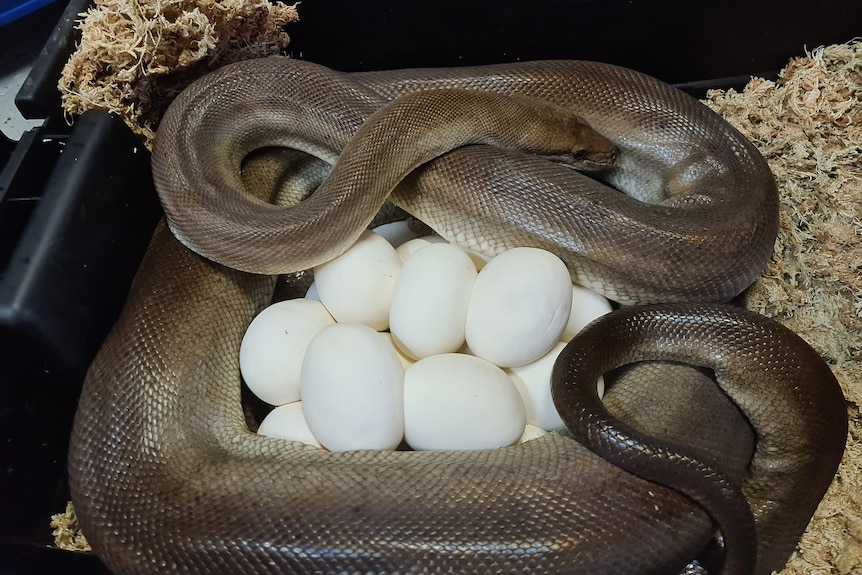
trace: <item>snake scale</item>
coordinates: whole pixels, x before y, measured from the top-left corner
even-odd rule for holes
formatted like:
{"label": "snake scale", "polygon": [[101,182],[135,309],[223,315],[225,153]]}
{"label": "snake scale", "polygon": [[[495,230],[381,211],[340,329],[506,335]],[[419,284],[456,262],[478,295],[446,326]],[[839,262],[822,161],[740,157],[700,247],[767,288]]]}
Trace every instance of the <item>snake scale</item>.
{"label": "snake scale", "polygon": [[[309,63],[277,57],[234,64],[204,77],[178,96],[160,125],[153,156],[154,175],[170,225],[157,228],[124,310],[88,373],[74,426],[69,455],[70,485],[80,522],[95,552],[116,573],[515,573],[664,574],[723,568],[725,573],[768,573],[786,561],[838,467],[848,429],[843,397],[828,367],[807,344],[775,322],[722,303],[748,287],[770,257],[777,226],[777,193],[766,163],[746,139],[695,100],[647,76],[606,64],[571,61],[532,62],[484,67],[343,74]],[[590,326],[568,346],[554,368],[553,398],[570,430],[502,449],[474,452],[331,452],[250,433],[241,402],[238,350],[245,326],[272,299],[276,273],[295,271],[336,255],[369,222],[387,196],[450,239],[491,255],[514,245],[535,245],[557,252],[580,282],[624,303],[683,302],[621,308]],[[242,189],[256,151],[286,146],[301,150],[309,181],[316,184],[335,163],[319,190],[298,205],[277,208]],[[551,125],[556,117],[578,134],[561,148],[544,149],[549,138],[514,124]],[[593,394],[598,373],[614,380],[603,403]],[[724,536],[726,560],[713,542],[716,527]],[[466,102],[468,113],[451,110],[452,101]],[[585,176],[562,164],[599,170]],[[403,134],[376,131],[387,124]]]}

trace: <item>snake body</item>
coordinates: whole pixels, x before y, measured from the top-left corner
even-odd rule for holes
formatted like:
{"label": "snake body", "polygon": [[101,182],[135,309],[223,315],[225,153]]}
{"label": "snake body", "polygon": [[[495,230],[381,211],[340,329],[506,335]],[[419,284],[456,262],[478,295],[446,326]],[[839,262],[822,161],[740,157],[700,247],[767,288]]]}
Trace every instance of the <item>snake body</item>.
{"label": "snake body", "polygon": [[[411,173],[415,158],[396,175],[383,174],[395,202],[455,241],[491,254],[516,244],[549,247],[564,259],[576,279],[621,301],[724,301],[750,284],[771,253],[777,222],[777,192],[767,166],[748,141],[694,100],[651,78],[614,66],[582,62],[541,62],[461,69],[342,74],[303,61],[268,59],[232,65],[203,78],[179,96],[163,120],[152,159],[172,235],[164,225],[157,230],[120,319],[90,369],[81,398],[70,447],[70,483],[81,525],[97,554],[117,573],[677,573],[709,545],[717,523],[727,542],[726,572],[767,573],[785,562],[828,485],[842,455],[847,425],[843,397],[829,369],[809,346],[776,323],[728,306],[703,304],[637,308],[615,312],[570,343],[554,371],[554,399],[574,436],[560,432],[504,449],[475,452],[328,452],[250,433],[241,405],[238,351],[244,328],[272,296],[275,278],[217,264],[277,250],[280,221],[299,233],[285,249],[292,254],[278,271],[240,263],[245,270],[286,273],[332,257],[367,223],[386,196],[362,199],[344,163],[387,172],[379,158],[398,155],[407,140],[375,138],[383,152],[355,141],[391,116],[433,115],[416,137],[421,140],[448,104],[423,96],[450,89],[546,100],[537,106],[554,116],[562,106],[580,115],[602,138],[585,131],[562,159],[603,165],[609,156],[617,161],[595,179],[520,151],[470,145],[445,153]],[[334,166],[325,202],[355,215],[354,220],[303,219],[313,201],[282,209],[243,193],[243,159],[255,149],[291,145]],[[630,362],[651,359],[700,366],[670,388],[650,383],[651,363],[618,378],[602,406],[588,392],[598,374]],[[716,510],[717,505],[748,501],[737,518]],[[607,413],[640,415],[632,428]],[[515,119],[505,113],[493,119],[504,132]],[[669,415],[646,413],[655,400]],[[470,113],[494,115],[504,104]],[[360,158],[338,158],[344,147]],[[474,142],[454,133],[457,145]],[[607,347],[607,337],[626,345]]]}
{"label": "snake body", "polygon": [[[333,186],[297,206],[276,207],[245,192],[240,175],[244,156],[264,147],[293,147],[334,165],[348,142],[384,103],[419,92],[455,89],[530,98],[569,109],[618,146],[619,158],[601,178],[624,193],[610,193],[608,186],[561,165],[511,150],[481,145],[455,149],[416,174],[391,196],[394,201],[448,238],[459,239],[463,246],[491,255],[515,246],[532,245],[549,248],[564,259],[578,282],[624,302],[725,301],[742,291],[760,273],[771,255],[777,228],[777,192],[769,169],[753,145],[719,117],[688,96],[647,76],[614,66],[578,61],[547,61],[472,68],[367,73],[348,76],[311,63],[279,58],[250,62],[218,71],[187,89],[164,116],[154,148],[153,173],[171,229],[187,246],[218,262],[255,273],[284,273],[304,269],[346,249],[371,219],[385,198],[368,193],[373,180],[369,175],[347,187]],[[372,145],[348,161],[363,174],[381,174],[376,152],[394,161],[403,145],[391,135],[372,139]],[[430,127],[412,128],[403,118],[427,119],[436,106],[420,96],[393,111],[402,133],[431,140]],[[485,116],[499,124],[538,123],[539,111],[526,116],[487,105]],[[464,143],[473,127],[458,122],[445,132],[453,147]],[[402,171],[388,164],[384,174]]]}

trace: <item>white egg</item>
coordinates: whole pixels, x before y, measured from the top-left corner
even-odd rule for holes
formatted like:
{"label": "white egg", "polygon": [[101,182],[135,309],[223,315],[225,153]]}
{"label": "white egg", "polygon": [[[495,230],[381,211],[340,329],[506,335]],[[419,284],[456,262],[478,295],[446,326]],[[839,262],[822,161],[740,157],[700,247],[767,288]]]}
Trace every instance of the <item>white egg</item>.
{"label": "white egg", "polygon": [[392,246],[396,248],[406,242],[419,236],[420,235],[410,228],[408,221],[403,220],[380,225],[371,229],[371,231],[385,238]]}
{"label": "white egg", "polygon": [[258,429],[258,434],[278,438],[300,442],[317,447],[322,447],[311,431],[304,416],[301,400],[284,405],[278,406],[268,413],[261,423]]}
{"label": "white egg", "polygon": [[301,393],[306,420],[314,435],[321,444],[331,451],[341,451],[365,449],[376,450],[395,449],[403,438],[403,369],[396,353],[384,336],[367,325],[354,323],[340,323],[320,330],[308,346],[302,366],[301,377]]}
{"label": "white egg", "polygon": [[430,244],[415,253],[405,261],[394,288],[390,310],[389,326],[394,341],[408,356],[417,359],[440,353],[455,352],[464,344],[466,315],[472,289],[477,276],[477,271],[470,257],[461,249],[447,243]]}
{"label": "white egg", "polygon": [[440,354],[419,360],[404,372],[404,413],[405,439],[412,448],[418,450],[471,450],[496,448],[512,444],[520,438],[525,428],[525,412],[522,400],[512,381],[500,368],[481,358],[459,354]]}
{"label": "white egg", "polygon": [[240,351],[240,368],[242,376],[250,391],[263,401],[272,405],[279,405],[297,401],[300,397],[300,373],[303,356],[310,341],[319,330],[336,322],[320,302],[307,299],[291,299],[274,304],[266,308],[254,318],[248,327],[242,341]]}
{"label": "white egg", "polygon": [[312,282],[309,287],[304,297],[307,299],[311,299],[313,300],[320,301],[319,292],[318,294],[316,283]]}
{"label": "white egg", "polygon": [[461,248],[472,260],[477,270],[481,271],[487,263],[492,257],[469,249]]}
{"label": "white egg", "polygon": [[465,336],[472,353],[503,367],[521,365],[539,358],[558,342],[570,315],[572,299],[571,278],[565,265],[555,254],[536,248],[513,248],[491,259],[479,274],[475,282],[467,313]]}
{"label": "white egg", "polygon": [[519,366],[509,368],[508,372],[521,395],[525,406],[527,423],[549,431],[565,428],[565,426],[554,405],[551,395],[551,375],[554,363],[567,343],[559,342],[547,353],[535,361]]}
{"label": "white egg", "polygon": [[398,356],[403,368],[405,369],[414,363],[415,363],[415,359],[408,356],[400,349],[393,339],[391,333],[387,332],[379,332],[389,343],[392,347]]}
{"label": "white egg", "polygon": [[[560,416],[552,399],[551,386],[551,377],[555,361],[566,346],[566,342],[558,342],[550,351],[540,358],[527,364],[510,368],[507,371],[521,395],[525,406],[527,423],[549,431],[559,430],[565,428],[565,424]],[[604,379],[600,376],[596,384],[599,397],[603,397],[604,389]]]}
{"label": "white egg", "polygon": [[525,429],[522,435],[519,439],[517,443],[523,443],[549,434],[548,431],[534,425],[528,423],[525,427]]}
{"label": "white egg", "polygon": [[612,311],[611,303],[607,298],[587,288],[574,284],[572,288],[572,305],[568,322],[560,339],[566,342],[570,341],[578,332],[595,319]]}
{"label": "white egg", "polygon": [[352,247],[343,254],[331,261],[314,268],[315,284],[321,301],[338,322],[363,323],[379,331],[387,329],[388,323],[390,301],[396,278],[401,267],[401,261],[394,248],[382,237],[370,231],[366,230]]}
{"label": "white egg", "polygon": [[437,235],[427,235],[412,239],[400,245],[395,249],[402,262],[406,261],[413,253],[429,245],[439,243],[446,243],[445,239]]}

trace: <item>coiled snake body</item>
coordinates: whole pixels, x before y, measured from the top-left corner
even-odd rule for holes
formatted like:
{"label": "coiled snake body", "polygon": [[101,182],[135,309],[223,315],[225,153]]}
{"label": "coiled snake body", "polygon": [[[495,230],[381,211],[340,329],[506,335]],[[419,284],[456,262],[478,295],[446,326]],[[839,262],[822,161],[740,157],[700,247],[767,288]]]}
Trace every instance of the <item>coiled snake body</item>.
{"label": "coiled snake body", "polygon": [[[767,573],[785,562],[837,468],[847,429],[843,398],[829,369],[803,341],[771,321],[728,306],[708,304],[651,306],[619,310],[575,338],[556,364],[553,387],[556,404],[570,429],[596,451],[633,472],[622,471],[563,432],[499,450],[476,452],[352,452],[335,454],[250,433],[241,407],[238,350],[244,328],[272,296],[274,278],[233,270],[192,253],[160,226],[133,287],[126,309],[87,375],[70,447],[70,484],[81,524],[96,553],[117,573],[678,573],[710,542],[717,522],[727,539],[727,571]],[[268,58],[229,66],[198,81],[178,98],[162,122],[153,156],[154,174],[173,232],[207,257],[260,273],[290,272],[336,255],[369,222],[390,190],[407,173],[392,199],[448,237],[491,254],[515,245],[539,245],[560,254],[577,280],[622,302],[725,301],[740,292],[759,273],[771,253],[777,222],[777,198],[770,172],[752,145],[707,109],[664,84],[625,69],[587,62],[543,62],[446,70],[423,70],[343,75],[309,63]],[[339,161],[319,195],[299,204],[308,210],[277,209],[242,192],[246,157],[270,146],[292,146],[332,164],[346,145],[354,156]],[[469,145],[444,154],[453,136],[458,144],[508,142],[496,133],[532,114],[526,96],[574,110],[610,142],[587,131],[576,139],[588,145],[546,154],[591,168],[619,155],[600,181],[519,151]],[[442,88],[510,95],[464,117],[437,99]],[[603,405],[589,394],[597,375],[630,362],[656,359],[671,365],[645,363],[620,376]],[[394,115],[426,117],[409,137],[367,137]],[[412,172],[428,153],[421,150],[391,170],[379,162],[398,156],[413,138],[442,157]],[[671,389],[650,382],[652,369],[678,370],[677,361],[696,365]],[[438,126],[441,113],[459,126],[493,125],[478,139]],[[756,539],[745,528],[747,508],[735,516],[721,508],[739,509],[739,482],[753,514]],[[558,108],[539,103],[534,115],[555,116]],[[286,249],[278,243],[282,228],[293,234]],[[635,417],[623,425],[605,410]],[[668,415],[652,415],[655,401]],[[407,94],[381,113],[382,104]]]}

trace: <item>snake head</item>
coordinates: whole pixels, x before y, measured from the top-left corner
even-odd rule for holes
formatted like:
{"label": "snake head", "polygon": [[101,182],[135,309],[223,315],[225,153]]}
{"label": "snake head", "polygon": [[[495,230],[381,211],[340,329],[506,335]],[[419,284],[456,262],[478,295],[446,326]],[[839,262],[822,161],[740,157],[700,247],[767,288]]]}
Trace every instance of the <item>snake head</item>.
{"label": "snake head", "polygon": [[561,163],[578,171],[593,172],[607,170],[613,167],[618,156],[618,148],[613,142],[595,130],[582,118],[567,111],[561,119],[558,115],[558,122],[550,132],[552,143],[546,147],[553,152],[543,154],[547,159]]}
{"label": "snake head", "polygon": [[600,171],[609,169],[615,164],[618,154],[618,148],[613,142],[596,131],[582,119],[578,118],[578,120],[570,125],[573,143],[570,148],[569,157],[561,162],[580,171]]}
{"label": "snake head", "polygon": [[572,152],[571,157],[571,161],[563,161],[563,163],[580,171],[601,171],[609,169],[615,164],[618,152],[616,147],[612,143],[610,149],[597,149],[581,148]]}
{"label": "snake head", "polygon": [[548,159],[554,161],[581,172],[598,172],[607,170],[613,167],[616,161],[618,152],[616,147],[612,143],[610,147],[604,148],[579,147],[567,153],[550,155],[544,156]]}

